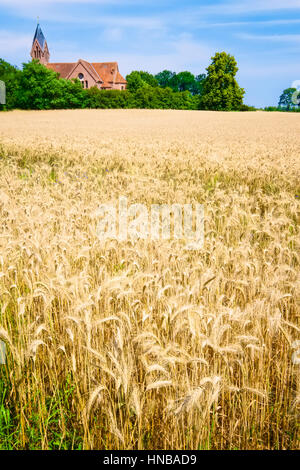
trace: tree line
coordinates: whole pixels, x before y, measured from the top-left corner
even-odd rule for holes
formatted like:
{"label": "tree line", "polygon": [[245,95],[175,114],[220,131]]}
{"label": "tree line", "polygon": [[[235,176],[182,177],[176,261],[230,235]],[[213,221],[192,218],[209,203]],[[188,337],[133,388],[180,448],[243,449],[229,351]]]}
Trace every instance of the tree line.
{"label": "tree line", "polygon": [[236,75],[238,69],[236,60],[232,55],[222,52],[215,54],[210,65],[206,68],[206,73],[195,76],[187,71],[177,73],[166,70],[154,75],[144,71],[132,71],[126,78],[128,85],[127,90],[123,91],[115,90],[99,90],[96,86],[87,90],[82,88],[80,81],[76,79],[72,80],[61,79],[57,73],[48,69],[37,61],[34,61],[24,64],[21,70],[0,59],[0,79],[6,83],[6,105],[0,105],[1,110],[22,109],[47,109],[104,108],[134,108],[200,110],[223,110],[227,111],[250,110],[254,109],[242,104],[245,90],[238,85]]}
{"label": "tree line", "polygon": [[300,112],[300,90],[296,88],[292,87],[285,89],[280,96],[278,106],[276,107],[266,107],[265,110],[268,111],[294,112]]}

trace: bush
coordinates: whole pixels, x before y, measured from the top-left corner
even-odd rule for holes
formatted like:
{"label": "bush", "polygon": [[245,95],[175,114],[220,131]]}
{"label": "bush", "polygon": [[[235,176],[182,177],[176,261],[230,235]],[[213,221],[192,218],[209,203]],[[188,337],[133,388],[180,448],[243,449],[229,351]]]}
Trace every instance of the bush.
{"label": "bush", "polygon": [[87,90],[88,99],[87,100],[87,107],[91,108],[102,109],[118,109],[131,108],[133,100],[132,99],[132,94],[128,90],[124,91],[116,90],[100,90],[96,87]]}
{"label": "bush", "polygon": [[284,112],[295,113],[300,112],[300,107],[298,110],[297,108],[291,109],[280,107],[274,107],[268,106],[270,107],[266,107],[262,110],[269,112]]}
{"label": "bush", "polygon": [[240,106],[239,111],[246,111],[244,112],[253,111],[257,111],[257,109],[255,107],[251,106],[249,106],[244,104]]}

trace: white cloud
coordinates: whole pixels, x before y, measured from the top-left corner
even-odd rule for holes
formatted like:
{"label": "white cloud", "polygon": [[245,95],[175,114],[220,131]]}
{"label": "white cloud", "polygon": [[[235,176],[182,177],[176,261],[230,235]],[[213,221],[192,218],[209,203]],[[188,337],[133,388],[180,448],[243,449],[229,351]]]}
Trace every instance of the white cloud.
{"label": "white cloud", "polygon": [[215,49],[193,39],[188,35],[180,35],[175,42],[174,40],[165,44],[164,48],[161,52],[157,51],[154,53],[145,55],[141,54],[127,53],[116,53],[115,56],[118,60],[121,73],[126,74],[136,69],[148,71],[152,73],[157,73],[164,69],[168,69],[177,72],[188,70],[195,74],[203,73],[210,61],[211,56],[214,54]]}
{"label": "white cloud", "polygon": [[255,13],[267,11],[290,10],[300,10],[300,0],[246,0],[242,1],[236,1],[226,2],[216,5],[207,6],[199,7],[198,11],[202,11],[208,13],[231,14]]}
{"label": "white cloud", "polygon": [[104,40],[106,40],[114,42],[121,41],[121,40],[123,36],[123,32],[121,28],[115,27],[111,27],[113,28],[105,28],[101,36]]}
{"label": "white cloud", "polygon": [[251,26],[268,26],[285,25],[289,25],[300,24],[300,18],[298,19],[290,19],[268,20],[258,20],[254,19],[253,21],[233,21],[213,23],[208,22],[204,23],[205,22],[198,24],[199,28],[211,28],[218,27]]}
{"label": "white cloud", "polygon": [[15,32],[3,30],[0,30],[0,47],[1,53],[6,57],[19,53],[20,50],[24,50],[25,47],[27,51],[30,51],[32,44],[32,40],[33,38],[31,34],[22,34]]}
{"label": "white cloud", "polygon": [[[232,14],[236,13],[256,11],[281,10],[292,9],[300,9],[300,4],[299,0],[242,0],[228,1],[226,0],[216,5],[204,5],[197,8],[198,12],[200,10],[207,13],[211,12],[228,13]],[[170,2],[165,2],[162,0],[109,0],[0,0],[0,5],[15,7],[41,6],[44,4],[50,5],[65,4],[81,4],[85,5],[90,4],[108,5],[119,4],[124,6],[129,5],[140,4],[151,7],[155,3],[160,5],[164,3],[170,4]]]}
{"label": "white cloud", "polygon": [[[12,7],[35,6],[41,6],[41,4],[68,4],[74,3],[81,4],[93,3],[104,4],[116,4],[125,3],[120,0],[26,0],[26,5],[24,5],[25,1],[23,0],[0,0],[0,5],[8,6]],[[131,3],[129,0],[127,3]]]}
{"label": "white cloud", "polygon": [[[269,13],[290,12],[300,12],[300,0],[236,0],[226,1],[226,0],[221,3],[208,5],[200,5],[192,8],[187,6],[181,12],[180,20],[182,24],[195,26],[204,23],[209,26],[214,27],[214,24],[224,25],[224,23],[215,20],[217,18],[233,16],[233,18],[239,16],[244,16],[248,15],[247,22],[256,24],[258,14]],[[178,16],[178,12],[174,12],[173,17]],[[252,16],[250,15],[256,15],[256,17]],[[253,17],[253,23],[251,20]]]}
{"label": "white cloud", "polygon": [[257,63],[242,62],[239,64],[240,68],[239,76],[245,79],[257,79],[258,81],[262,79],[269,79],[275,82],[278,78],[295,77],[299,77],[300,75],[299,65],[296,63],[283,62],[279,63],[270,63],[265,64]]}
{"label": "white cloud", "polygon": [[300,34],[288,34],[258,35],[253,34],[239,33],[241,34],[237,34],[237,37],[244,40],[267,41],[278,42],[283,43],[290,42],[295,44],[300,42]]}

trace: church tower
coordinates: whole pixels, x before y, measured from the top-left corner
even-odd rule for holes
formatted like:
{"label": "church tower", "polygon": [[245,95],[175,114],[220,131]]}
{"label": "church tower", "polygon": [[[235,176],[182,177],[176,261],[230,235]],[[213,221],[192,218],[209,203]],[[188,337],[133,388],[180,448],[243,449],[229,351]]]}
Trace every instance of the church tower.
{"label": "church tower", "polygon": [[33,60],[37,60],[44,65],[46,65],[49,63],[50,55],[46,40],[39,24],[38,23],[35,33],[32,46],[31,52],[31,56]]}

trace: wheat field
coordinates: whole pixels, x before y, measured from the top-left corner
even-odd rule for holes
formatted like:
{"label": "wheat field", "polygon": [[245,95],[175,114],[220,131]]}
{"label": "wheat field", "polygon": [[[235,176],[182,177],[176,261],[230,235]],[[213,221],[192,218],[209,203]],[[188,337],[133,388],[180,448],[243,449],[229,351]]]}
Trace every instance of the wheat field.
{"label": "wheat field", "polygon": [[[179,111],[106,110],[14,112],[0,113],[0,338],[6,346],[6,364],[0,365],[0,449],[299,449],[300,373],[300,275],[299,225],[300,207],[300,116],[290,113],[226,113]],[[121,195],[127,197],[130,203],[155,204],[203,203],[205,210],[205,245],[200,251],[185,251],[180,240],[101,241],[97,236],[97,208],[101,203],[116,202]]]}

